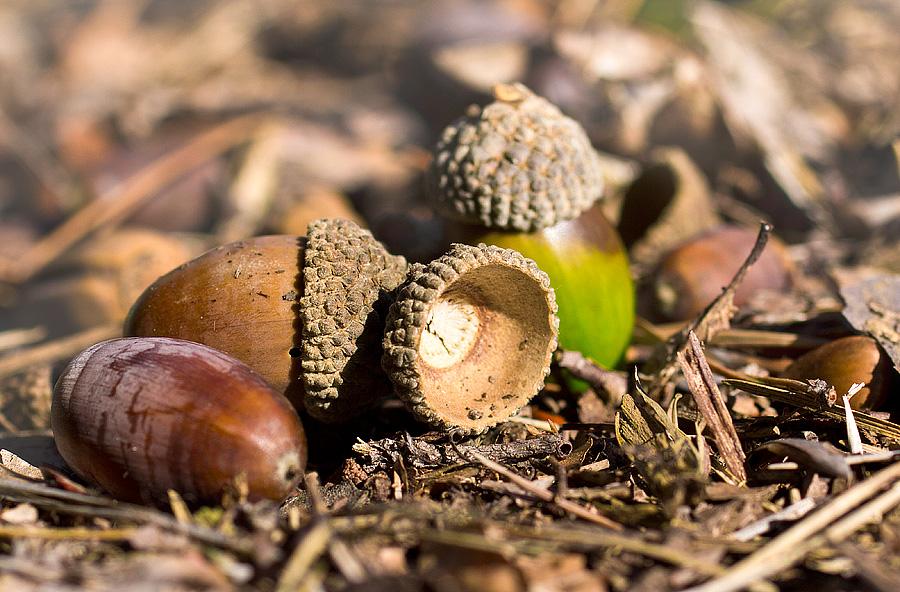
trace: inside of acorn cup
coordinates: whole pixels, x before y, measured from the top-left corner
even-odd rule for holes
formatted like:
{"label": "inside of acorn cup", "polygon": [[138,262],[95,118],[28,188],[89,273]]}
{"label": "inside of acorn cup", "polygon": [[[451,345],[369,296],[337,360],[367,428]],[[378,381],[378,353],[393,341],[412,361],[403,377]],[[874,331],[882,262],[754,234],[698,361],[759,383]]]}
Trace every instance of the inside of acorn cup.
{"label": "inside of acorn cup", "polygon": [[428,311],[428,318],[419,344],[420,386],[431,408],[448,421],[458,425],[490,425],[508,416],[526,402],[536,393],[549,361],[549,346],[554,334],[546,293],[537,281],[517,269],[498,264],[479,267],[464,274],[441,294]]}

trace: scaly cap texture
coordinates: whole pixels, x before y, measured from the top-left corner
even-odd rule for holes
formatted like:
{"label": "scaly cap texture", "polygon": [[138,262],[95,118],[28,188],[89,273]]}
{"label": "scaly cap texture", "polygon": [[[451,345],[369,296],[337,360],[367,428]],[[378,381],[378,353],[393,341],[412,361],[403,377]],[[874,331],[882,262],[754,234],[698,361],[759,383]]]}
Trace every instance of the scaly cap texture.
{"label": "scaly cap texture", "polygon": [[580,124],[562,113],[558,108],[521,84],[495,86],[496,100],[482,109],[473,106],[468,114],[446,128],[436,146],[434,159],[426,175],[427,192],[436,210],[449,218],[492,228],[530,232],[576,217],[602,195],[603,181],[600,159]]}
{"label": "scaly cap texture", "polygon": [[347,220],[335,218],[326,218],[310,223],[307,230],[307,247],[303,273],[304,277],[303,295],[300,300],[302,327],[302,377],[305,388],[305,407],[309,414],[323,421],[334,422],[353,418],[390,393],[392,387],[380,368],[381,346],[385,315],[393,297],[393,293],[406,277],[407,264],[405,258],[389,254],[370,232]]}
{"label": "scaly cap texture", "polygon": [[491,246],[454,244],[448,253],[426,266],[417,264],[410,269],[409,278],[399,290],[386,322],[382,366],[390,377],[398,394],[417,418],[440,428],[477,432],[507,419],[539,391],[549,370],[552,354],[557,344],[558,321],[555,296],[548,277],[535,263],[513,250]]}

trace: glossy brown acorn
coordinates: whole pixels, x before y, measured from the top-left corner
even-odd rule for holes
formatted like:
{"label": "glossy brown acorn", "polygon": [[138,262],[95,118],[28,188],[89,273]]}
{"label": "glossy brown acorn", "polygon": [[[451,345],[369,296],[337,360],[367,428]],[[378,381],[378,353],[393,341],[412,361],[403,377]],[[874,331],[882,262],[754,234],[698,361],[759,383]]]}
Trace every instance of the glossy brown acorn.
{"label": "glossy brown acorn", "polygon": [[865,335],[854,335],[835,340],[810,351],[797,358],[785,371],[781,376],[798,380],[821,379],[834,387],[839,398],[846,393],[854,383],[865,383],[865,387],[851,398],[851,406],[855,409],[869,410],[879,408],[886,399],[893,383],[894,374],[893,365],[876,340]]}
{"label": "glossy brown acorn", "polygon": [[192,502],[216,503],[240,473],[246,478],[250,500],[283,500],[295,488],[306,466],[306,442],[301,422],[288,401],[245,364],[206,345],[169,338],[121,338],[98,343],[76,356],[63,372],[54,390],[51,414],[52,427],[59,452],[76,474],[121,500],[139,503],[163,502],[170,488]]}
{"label": "glossy brown acorn", "polygon": [[249,238],[222,245],[175,269],[157,280],[135,302],[125,322],[124,333],[130,336],[162,336],[179,338],[206,344],[229,354],[249,365],[297,406],[303,406],[300,360],[291,354],[298,351],[301,330],[298,311],[306,238],[297,236],[277,235]]}
{"label": "glossy brown acorn", "polygon": [[[723,292],[750,253],[757,238],[757,231],[735,226],[725,225],[686,241],[668,253],[660,262],[652,274],[648,289],[642,291],[640,301],[643,314],[657,321],[668,322],[689,320],[699,313]],[[734,304],[739,307],[747,304],[751,295],[759,290],[788,291],[792,285],[795,271],[784,244],[772,236],[759,259],[751,266],[735,294]]]}

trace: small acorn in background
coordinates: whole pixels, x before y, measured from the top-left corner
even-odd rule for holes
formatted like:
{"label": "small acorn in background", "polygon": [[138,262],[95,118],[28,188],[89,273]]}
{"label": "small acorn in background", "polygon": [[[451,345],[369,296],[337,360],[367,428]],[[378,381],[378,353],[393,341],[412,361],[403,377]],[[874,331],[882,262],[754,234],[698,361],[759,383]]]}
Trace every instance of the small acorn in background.
{"label": "small acorn in background", "polygon": [[209,346],[172,338],[121,338],[98,343],[76,356],[63,372],[54,389],[51,422],[59,453],[79,476],[120,500],[143,504],[164,503],[170,488],[192,503],[217,503],[239,476],[245,480],[249,500],[283,501],[298,484],[306,464],[306,444],[302,424],[288,401],[245,364]]}
{"label": "small acorn in background", "polygon": [[474,107],[463,117],[445,129],[435,148],[435,156],[426,176],[426,192],[435,210],[450,220],[447,227],[448,241],[475,244],[481,242],[514,249],[535,263],[550,276],[560,310],[560,347],[579,351],[602,365],[615,366],[631,340],[634,320],[634,293],[627,256],[619,236],[596,205],[604,187],[603,163],[579,124],[521,84],[495,86],[495,101],[482,109]]}
{"label": "small acorn in background", "polygon": [[851,407],[858,410],[876,410],[886,401],[892,388],[897,385],[896,376],[892,361],[884,352],[876,340],[866,335],[855,335],[837,339],[807,352],[799,357],[782,373],[782,377],[798,380],[807,380],[820,379],[834,387],[839,398],[848,391],[854,383],[865,383],[864,387],[850,399]]}
{"label": "small acorn in background", "polygon": [[[757,231],[733,225],[723,225],[681,243],[662,258],[650,275],[648,283],[640,287],[639,306],[642,315],[655,322],[677,322],[691,320],[723,292],[753,249],[757,238]],[[785,245],[775,237],[771,237],[759,259],[750,268],[735,293],[734,303],[737,308],[747,304],[754,293],[761,290],[788,292],[793,285],[796,271]]]}

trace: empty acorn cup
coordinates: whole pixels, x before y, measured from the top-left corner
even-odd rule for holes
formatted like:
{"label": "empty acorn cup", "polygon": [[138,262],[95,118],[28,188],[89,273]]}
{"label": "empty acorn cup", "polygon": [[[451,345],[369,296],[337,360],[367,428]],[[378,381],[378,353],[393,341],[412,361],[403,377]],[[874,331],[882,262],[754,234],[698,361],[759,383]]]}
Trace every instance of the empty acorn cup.
{"label": "empty acorn cup", "polygon": [[548,277],[535,263],[515,251],[494,246],[454,244],[448,253],[427,265],[417,264],[411,268],[408,279],[401,287],[387,317],[382,364],[397,392],[416,418],[440,428],[478,432],[507,419],[539,391],[549,371],[552,354],[557,345],[558,323],[555,296]]}

